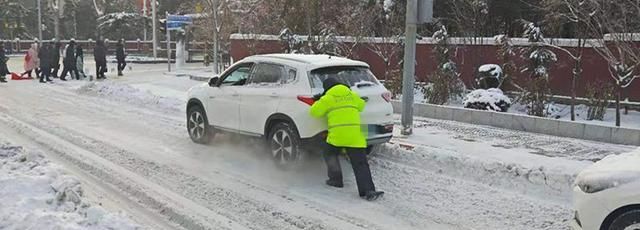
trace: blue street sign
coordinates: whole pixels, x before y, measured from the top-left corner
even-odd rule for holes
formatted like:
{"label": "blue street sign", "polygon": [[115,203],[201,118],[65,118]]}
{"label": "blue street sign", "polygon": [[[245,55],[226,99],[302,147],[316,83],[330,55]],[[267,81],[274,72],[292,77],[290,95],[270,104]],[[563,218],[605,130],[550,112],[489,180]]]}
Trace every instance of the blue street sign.
{"label": "blue street sign", "polygon": [[185,25],[189,24],[190,23],[180,22],[173,21],[169,21],[165,23],[168,30],[175,30],[180,29]]}
{"label": "blue street sign", "polygon": [[193,18],[189,16],[181,15],[169,15],[167,19],[168,21],[183,22],[187,22],[191,23],[193,20]]}

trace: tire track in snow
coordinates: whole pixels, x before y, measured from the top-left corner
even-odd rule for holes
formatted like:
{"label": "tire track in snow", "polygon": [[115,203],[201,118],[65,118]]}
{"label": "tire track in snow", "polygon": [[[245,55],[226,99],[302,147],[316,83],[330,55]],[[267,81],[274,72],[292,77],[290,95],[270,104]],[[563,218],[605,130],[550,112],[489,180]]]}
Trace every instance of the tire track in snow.
{"label": "tire track in snow", "polygon": [[[228,218],[254,229],[334,229],[319,220],[291,214],[282,210],[278,210],[268,204],[243,196],[233,191],[215,186],[211,183],[166,166],[136,158],[137,154],[77,133],[52,123],[35,120],[28,122],[73,144],[83,148],[140,175],[150,178],[155,182],[181,194],[182,195],[202,204]],[[377,229],[374,225],[363,220],[351,217],[325,207],[319,207],[315,204],[302,200],[305,208],[316,211],[329,218],[342,223],[336,225],[351,229],[358,228]],[[300,201],[269,190],[251,183],[235,179],[237,183],[241,183],[250,188],[281,197],[283,202],[299,203]],[[52,100],[74,105],[91,105],[66,96],[52,99]],[[99,110],[105,106],[97,106],[89,108],[82,107],[78,110],[96,109],[95,112],[108,112]],[[263,223],[255,224],[256,220],[263,220]],[[108,116],[117,117],[117,112]],[[344,227],[345,224],[352,227]],[[222,206],[224,210],[220,210]]]}

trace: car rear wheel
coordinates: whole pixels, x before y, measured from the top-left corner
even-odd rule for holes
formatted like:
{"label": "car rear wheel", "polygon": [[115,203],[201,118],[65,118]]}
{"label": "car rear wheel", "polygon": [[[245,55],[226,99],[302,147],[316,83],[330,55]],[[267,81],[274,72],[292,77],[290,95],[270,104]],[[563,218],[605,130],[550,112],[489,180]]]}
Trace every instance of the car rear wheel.
{"label": "car rear wheel", "polygon": [[202,144],[206,144],[210,142],[214,134],[213,130],[209,126],[207,118],[203,108],[199,106],[195,106],[190,108],[187,114],[187,127],[189,135],[192,141],[196,143]]}
{"label": "car rear wheel", "polygon": [[623,213],[614,219],[610,226],[609,226],[608,230],[640,230],[640,209],[634,209]]}
{"label": "car rear wheel", "polygon": [[272,159],[276,166],[283,169],[293,169],[300,166],[304,159],[304,152],[300,147],[300,138],[297,132],[292,128],[290,124],[281,122],[283,123],[278,123],[272,127],[267,140],[268,147]]}

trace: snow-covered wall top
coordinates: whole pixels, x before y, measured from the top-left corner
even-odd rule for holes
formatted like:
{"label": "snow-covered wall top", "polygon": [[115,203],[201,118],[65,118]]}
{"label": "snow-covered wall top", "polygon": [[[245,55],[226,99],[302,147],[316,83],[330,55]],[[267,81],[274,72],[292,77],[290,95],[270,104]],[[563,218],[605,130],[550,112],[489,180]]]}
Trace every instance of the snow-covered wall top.
{"label": "snow-covered wall top", "polygon": [[[467,37],[453,37],[448,41],[453,45],[498,45],[496,42],[496,37],[479,37],[475,38]],[[336,36],[337,42],[355,43],[353,42],[374,43],[388,43],[391,41],[399,41],[403,37],[363,37],[341,36]],[[280,41],[280,37],[276,35],[254,34],[231,34],[230,39],[233,40],[255,40],[276,41]],[[562,47],[578,47],[578,39],[556,38],[545,38],[545,41],[550,44]],[[516,46],[526,46],[531,43],[525,38],[511,38],[512,44]],[[587,39],[585,47],[597,47],[601,46],[601,42],[596,39]],[[417,39],[417,44],[436,44],[436,41],[430,37],[424,37],[418,40]],[[634,40],[640,42],[640,34],[632,35]],[[605,41],[612,40],[612,35],[605,35]],[[304,35],[300,35],[299,38],[303,40],[308,40],[308,36]],[[318,41],[320,37],[315,36],[314,40]]]}

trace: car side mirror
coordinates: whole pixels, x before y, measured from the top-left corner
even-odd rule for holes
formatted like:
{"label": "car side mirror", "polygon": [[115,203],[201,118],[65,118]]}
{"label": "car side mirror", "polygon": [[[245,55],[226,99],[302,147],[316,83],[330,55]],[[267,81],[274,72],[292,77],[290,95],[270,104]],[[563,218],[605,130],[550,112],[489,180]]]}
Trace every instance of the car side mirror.
{"label": "car side mirror", "polygon": [[217,84],[220,78],[218,77],[214,77],[210,79],[209,82],[209,86],[213,87],[217,87]]}

